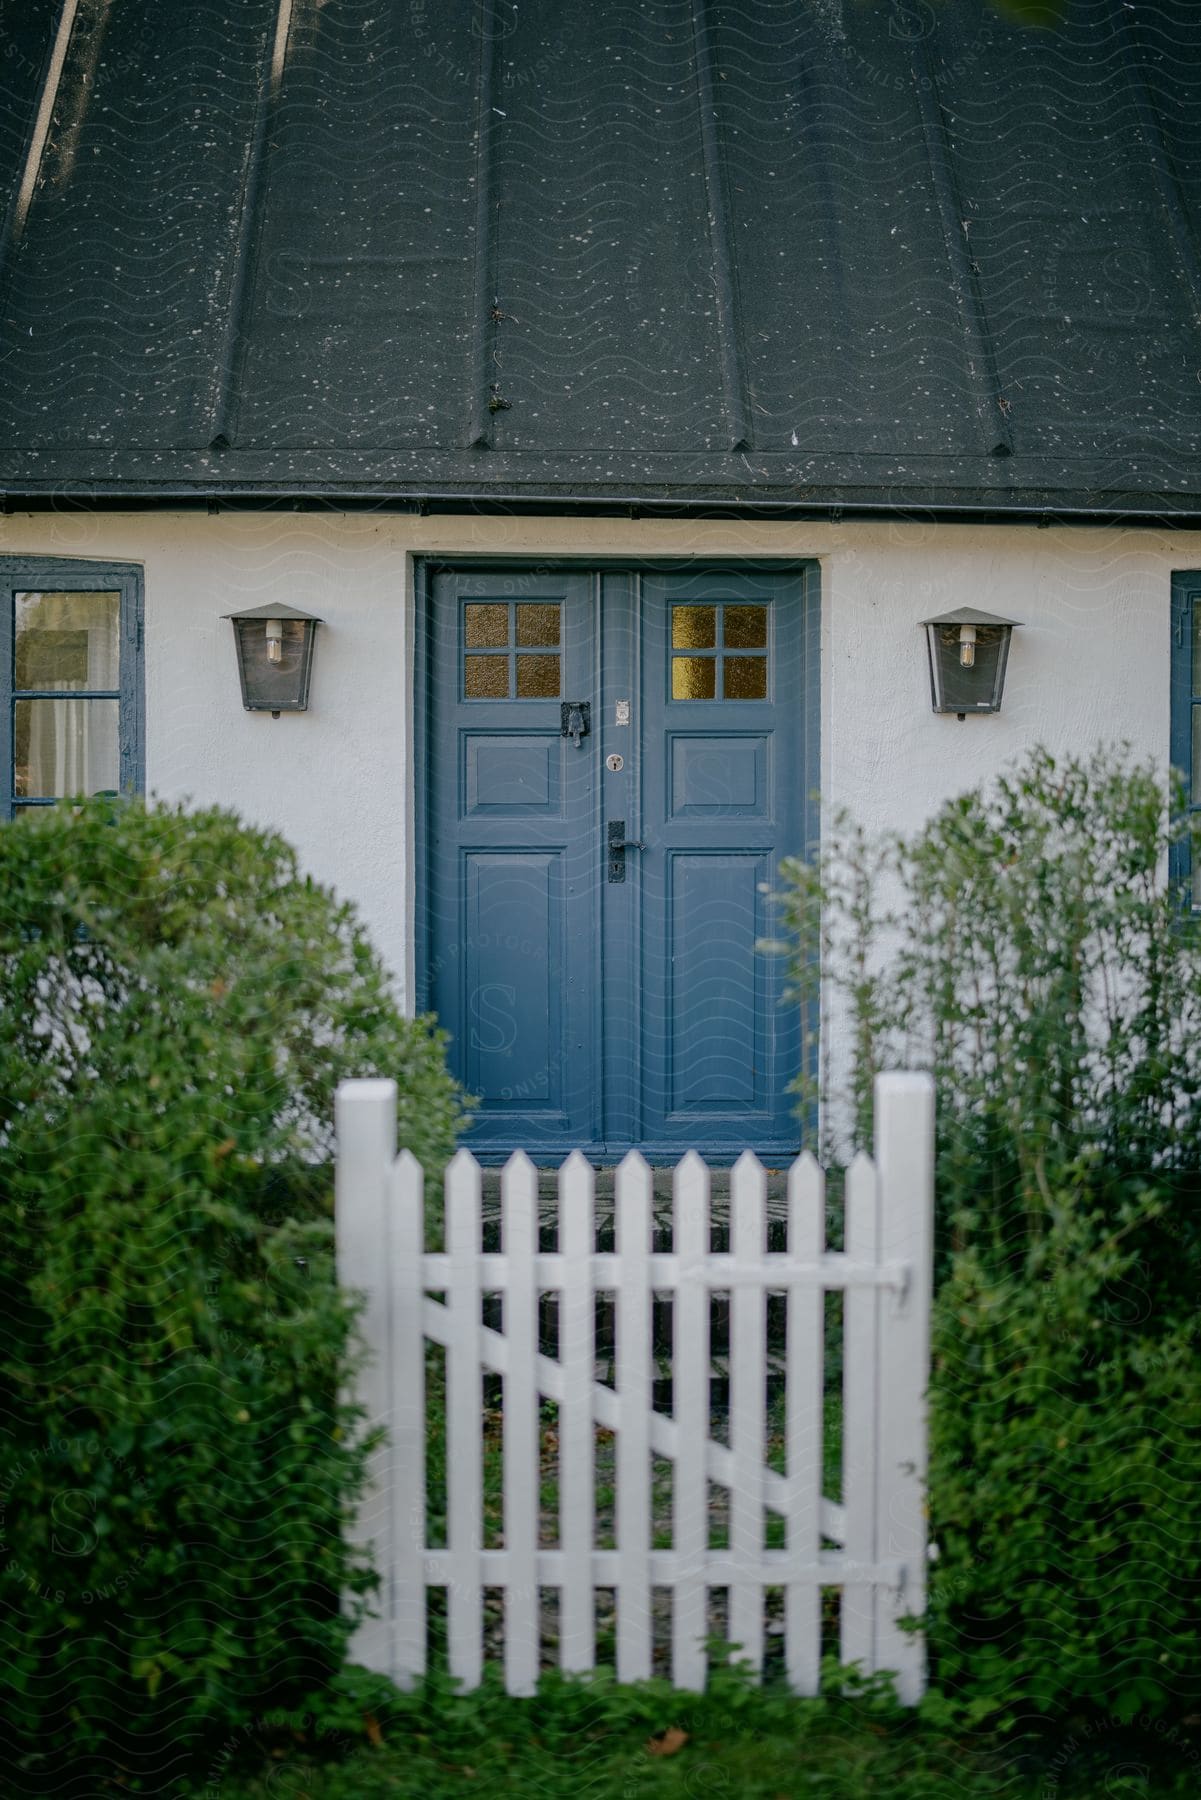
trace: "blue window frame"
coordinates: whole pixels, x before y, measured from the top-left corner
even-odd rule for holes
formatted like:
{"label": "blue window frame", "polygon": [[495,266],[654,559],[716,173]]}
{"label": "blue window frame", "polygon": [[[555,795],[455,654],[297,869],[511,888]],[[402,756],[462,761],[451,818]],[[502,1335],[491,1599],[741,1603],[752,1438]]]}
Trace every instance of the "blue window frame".
{"label": "blue window frame", "polygon": [[[1187,809],[1194,823],[1201,819],[1201,571],[1173,574],[1172,615],[1170,753],[1171,764],[1184,777]],[[1201,910],[1201,884],[1194,885],[1189,842],[1183,842],[1172,846],[1170,876],[1184,903],[1196,911]]]}
{"label": "blue window frame", "polygon": [[0,556],[0,817],[11,819],[18,810],[56,804],[59,799],[84,793],[138,794],[144,790],[143,588],[141,569],[134,565],[86,562],[77,559]]}

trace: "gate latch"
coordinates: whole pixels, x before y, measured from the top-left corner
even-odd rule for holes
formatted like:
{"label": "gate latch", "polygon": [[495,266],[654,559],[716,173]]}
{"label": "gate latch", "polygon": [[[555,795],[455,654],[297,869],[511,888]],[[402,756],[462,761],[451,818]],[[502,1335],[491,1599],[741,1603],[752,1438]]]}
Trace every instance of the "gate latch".
{"label": "gate latch", "polygon": [[561,706],[561,737],[570,737],[578,749],[583,738],[590,733],[590,703],[585,701],[562,701]]}

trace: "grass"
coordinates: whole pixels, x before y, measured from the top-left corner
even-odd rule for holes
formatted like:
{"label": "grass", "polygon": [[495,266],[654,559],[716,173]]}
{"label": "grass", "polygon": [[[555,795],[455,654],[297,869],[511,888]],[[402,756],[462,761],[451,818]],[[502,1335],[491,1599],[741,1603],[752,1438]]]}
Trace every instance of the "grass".
{"label": "grass", "polygon": [[[736,1670],[720,1667],[704,1695],[680,1694],[659,1681],[621,1688],[607,1675],[571,1680],[548,1674],[534,1700],[509,1700],[493,1675],[477,1695],[459,1696],[437,1681],[412,1696],[387,1695],[375,1676],[343,1676],[341,1698],[318,1720],[287,1732],[254,1770],[224,1766],[191,1792],[213,1800],[373,1800],[388,1795],[447,1800],[477,1793],[494,1800],[631,1800],[672,1795],[697,1800],[1015,1800],[1132,1800],[1145,1796],[1196,1796],[1201,1753],[1178,1741],[1173,1748],[1082,1726],[1054,1738],[1020,1745],[975,1734],[935,1699],[916,1715],[897,1709],[881,1683],[859,1688],[831,1669],[842,1690],[810,1702],[752,1686]],[[374,1711],[359,1711],[366,1694]]]}
{"label": "grass", "polygon": [[[1095,1718],[1069,1722],[1053,1733],[989,1732],[963,1708],[933,1694],[914,1712],[897,1707],[883,1678],[867,1684],[827,1657],[821,1698],[800,1701],[770,1680],[758,1688],[713,1645],[709,1686],[703,1695],[678,1692],[664,1678],[633,1686],[619,1685],[609,1665],[586,1678],[567,1678],[548,1668],[533,1699],[511,1699],[502,1691],[499,1662],[504,1609],[499,1594],[485,1595],[485,1633],[490,1662],[479,1693],[459,1695],[445,1676],[445,1596],[430,1594],[432,1675],[417,1693],[402,1695],[379,1677],[350,1669],[302,1715],[267,1723],[219,1760],[189,1792],[198,1800],[451,1800],[477,1793],[491,1800],[912,1800],[1192,1800],[1201,1792],[1201,1740],[1181,1726],[1152,1739]],[[431,1348],[429,1371],[428,1503],[430,1543],[445,1542],[446,1450],[442,1353]],[[483,1423],[484,1543],[503,1542],[503,1415],[486,1405]],[[558,1409],[549,1401],[541,1410],[541,1538],[549,1544],[558,1536]],[[596,1435],[596,1542],[614,1543],[615,1439],[599,1426]],[[836,1389],[827,1395],[824,1429],[824,1493],[837,1498],[841,1469],[841,1410]],[[653,1466],[653,1543],[671,1544],[672,1464],[656,1457]],[[767,1412],[767,1461],[784,1469],[783,1406],[774,1400]],[[612,1610],[598,1593],[597,1659],[611,1665],[614,1655]],[[726,1542],[727,1496],[711,1489],[710,1538],[715,1547]],[[766,1542],[781,1543],[783,1521],[766,1514]],[[544,1653],[554,1658],[554,1611],[544,1635]],[[723,1438],[726,1422],[719,1406],[710,1424],[714,1437]],[[824,1642],[836,1642],[836,1613],[827,1623]]]}
{"label": "grass", "polygon": [[[350,1670],[307,1716],[260,1735],[194,1793],[209,1800],[374,1800],[378,1795],[437,1800],[477,1793],[506,1800],[657,1800],[658,1796],[706,1800],[1086,1800],[1129,1800],[1152,1795],[1195,1799],[1201,1791],[1201,1743],[1180,1735],[1147,1741],[1110,1723],[1079,1721],[1043,1737],[990,1734],[937,1695],[915,1713],[896,1707],[884,1681],[865,1684],[828,1657],[821,1698],[800,1701],[776,1684],[756,1687],[714,1649],[707,1693],[684,1695],[661,1678],[635,1687],[618,1685],[609,1665],[587,1678],[568,1679],[548,1668],[533,1700],[512,1700],[502,1692],[498,1663],[504,1611],[499,1594],[485,1596],[485,1632],[490,1664],[480,1692],[458,1695],[445,1675],[444,1597],[430,1595],[432,1675],[417,1694],[399,1695],[379,1678]],[[431,1349],[429,1371],[428,1503],[430,1543],[444,1542],[446,1461],[442,1353]],[[503,1542],[503,1416],[486,1406],[483,1425],[484,1544]],[[541,1409],[541,1539],[552,1545],[558,1537],[558,1413],[549,1401]],[[599,1426],[596,1435],[596,1543],[614,1543],[615,1439]],[[841,1408],[836,1390],[827,1395],[824,1425],[824,1493],[837,1498],[841,1472]],[[653,1460],[653,1543],[671,1543],[672,1464]],[[767,1461],[784,1469],[783,1406],[774,1400],[767,1412]],[[614,1622],[598,1594],[597,1659],[612,1664]],[[727,1495],[711,1490],[710,1539],[715,1548],[726,1541]],[[782,1543],[783,1520],[766,1514],[766,1543]],[[553,1659],[555,1615],[544,1626],[544,1654]],[[710,1423],[714,1437],[725,1436],[720,1407]],[[836,1613],[827,1623],[825,1643],[836,1642]],[[666,1668],[659,1643],[655,1668]]]}

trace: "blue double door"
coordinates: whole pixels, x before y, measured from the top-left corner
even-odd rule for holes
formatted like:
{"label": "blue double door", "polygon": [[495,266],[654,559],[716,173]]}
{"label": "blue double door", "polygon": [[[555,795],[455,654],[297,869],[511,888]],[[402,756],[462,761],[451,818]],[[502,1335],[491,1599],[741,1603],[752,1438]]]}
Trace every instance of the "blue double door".
{"label": "blue double door", "polygon": [[745,566],[697,568],[441,566],[422,571],[426,790],[421,931],[426,1001],[449,1034],[455,1075],[480,1102],[468,1143],[485,1160],[519,1149],[550,1162],[576,1148],[605,1161],[636,1147],[653,1160],[672,1160],[691,1147],[717,1160],[748,1147],[777,1160],[797,1150],[799,1131],[790,1083],[799,1069],[799,1012],[784,1002],[785,966],[755,946],[776,927],[770,899],[782,857],[803,852],[816,773],[817,584],[813,565]]}

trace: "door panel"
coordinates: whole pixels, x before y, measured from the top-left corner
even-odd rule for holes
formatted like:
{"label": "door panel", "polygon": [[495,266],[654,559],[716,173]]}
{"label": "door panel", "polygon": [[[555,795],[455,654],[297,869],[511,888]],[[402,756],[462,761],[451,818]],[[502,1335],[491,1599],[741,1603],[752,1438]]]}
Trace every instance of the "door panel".
{"label": "door panel", "polygon": [[767,1021],[754,944],[763,935],[759,888],[772,873],[767,858],[755,855],[673,852],[666,872],[670,896],[669,1111],[673,1115],[764,1111]]}
{"label": "door panel", "polygon": [[560,975],[563,967],[564,905],[561,852],[465,853],[466,1082],[471,1091],[485,1097],[491,1108],[508,1112],[539,1110],[558,1116],[567,1111],[563,1077],[569,1059],[560,1054],[562,1026]]}
{"label": "door panel", "polygon": [[[609,567],[598,570],[448,569],[430,575],[426,635],[430,714],[427,858],[429,1002],[451,1035],[451,1067],[482,1102],[468,1141],[486,1159],[520,1147],[551,1161],[575,1148],[614,1159],[633,1146],[662,1161],[693,1148],[717,1158],[749,1147],[778,1160],[796,1151],[799,1135],[788,1086],[800,1064],[800,1018],[782,1003],[784,968],[754,948],[773,928],[767,897],[782,857],[802,851],[816,756],[816,578],[812,565],[767,569],[744,565],[685,572]],[[589,730],[575,742],[563,702],[586,703]]]}
{"label": "door panel", "polygon": [[785,973],[780,961],[757,952],[754,944],[771,931],[766,899],[782,857],[802,850],[807,793],[806,680],[806,573],[707,569],[693,574],[647,574],[642,581],[641,826],[641,941],[642,1131],[644,1140],[666,1156],[695,1144],[712,1152],[750,1147],[769,1157],[784,1157],[798,1145],[790,1085],[799,1068],[800,1023],[796,1008],[783,1005]]}
{"label": "door panel", "polygon": [[562,737],[562,701],[586,699],[595,685],[594,581],[587,572],[556,575],[485,569],[441,571],[432,577],[426,632],[430,675],[428,868],[430,1004],[451,1037],[450,1065],[480,1103],[469,1141],[482,1154],[522,1147],[534,1152],[596,1142],[597,1050],[593,964],[596,928],[595,744]]}

